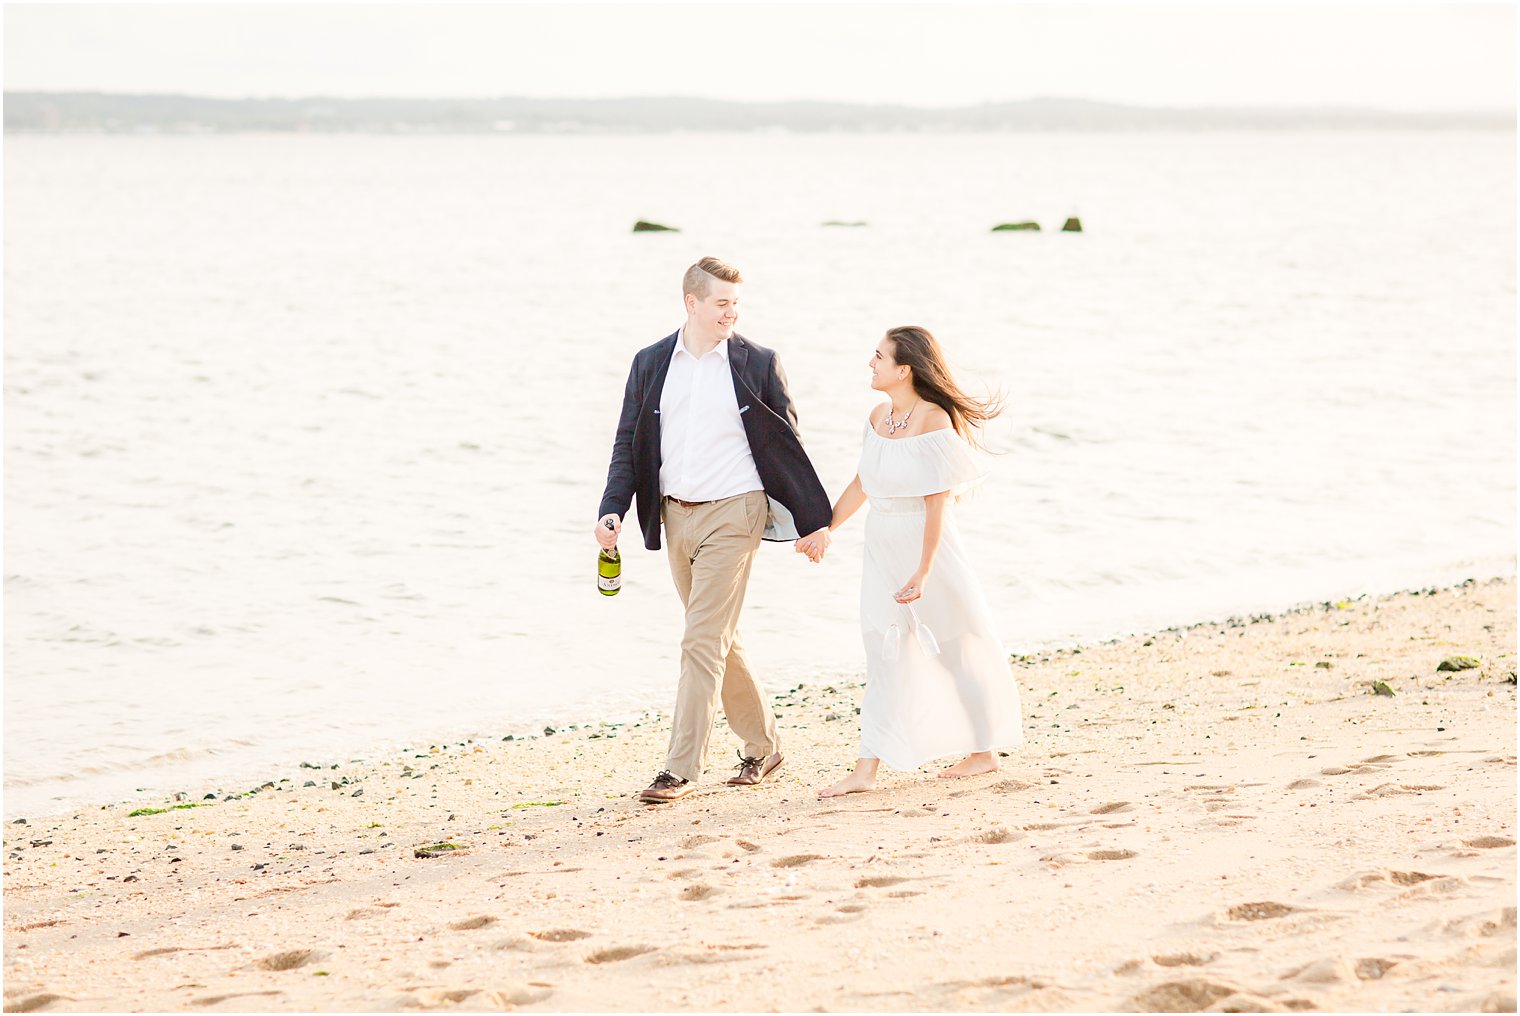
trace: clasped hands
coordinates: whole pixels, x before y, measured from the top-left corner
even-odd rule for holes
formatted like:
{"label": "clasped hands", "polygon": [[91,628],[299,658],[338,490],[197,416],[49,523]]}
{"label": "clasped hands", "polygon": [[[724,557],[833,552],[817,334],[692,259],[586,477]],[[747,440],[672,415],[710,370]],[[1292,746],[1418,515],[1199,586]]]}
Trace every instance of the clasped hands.
{"label": "clasped hands", "polygon": [[823,558],[831,542],[831,535],[828,527],[824,527],[812,533],[798,539],[794,545],[797,552],[805,554],[813,564],[819,563]]}

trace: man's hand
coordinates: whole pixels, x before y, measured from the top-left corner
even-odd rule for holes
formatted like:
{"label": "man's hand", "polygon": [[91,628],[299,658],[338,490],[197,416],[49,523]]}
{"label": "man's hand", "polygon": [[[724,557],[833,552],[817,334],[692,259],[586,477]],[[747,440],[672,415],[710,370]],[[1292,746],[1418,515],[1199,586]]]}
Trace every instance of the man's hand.
{"label": "man's hand", "polygon": [[823,527],[813,533],[803,537],[796,541],[796,551],[806,554],[812,563],[819,563],[823,558],[831,542],[831,536],[828,527]]}
{"label": "man's hand", "polygon": [[594,536],[602,549],[612,549],[618,542],[621,531],[621,521],[618,515],[609,513],[597,521]]}

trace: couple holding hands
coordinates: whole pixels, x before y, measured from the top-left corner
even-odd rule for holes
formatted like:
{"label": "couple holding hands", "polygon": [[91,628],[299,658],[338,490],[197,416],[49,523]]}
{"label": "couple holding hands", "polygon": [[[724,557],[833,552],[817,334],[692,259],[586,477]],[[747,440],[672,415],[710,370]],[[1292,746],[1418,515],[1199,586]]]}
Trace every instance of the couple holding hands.
{"label": "couple holding hands", "polygon": [[666,765],[638,799],[666,804],[690,793],[703,770],[719,700],[733,732],[744,741],[733,786],[757,785],[779,769],[783,761],[771,704],[748,666],[737,628],[750,571],[762,540],[789,540],[814,563],[823,559],[835,530],[868,502],[860,607],[867,669],[858,760],[852,774],[818,793],[827,797],[873,789],[879,764],[909,771],[939,756],[962,755],[941,777],[972,776],[998,769],[996,750],[1022,743],[1019,696],[992,616],[955,526],[950,503],[986,476],[968,444],[977,427],[1000,412],[1000,405],[970,398],[956,386],[934,337],[925,328],[890,328],[869,357],[870,385],[888,398],[870,413],[857,474],[832,507],[799,439],[797,420],[776,353],[736,334],[742,276],[734,267],[708,256],[690,267],[682,280],[687,320],[677,332],[637,352],[630,370],[595,534],[602,548],[616,544],[629,503],[635,501],[646,548],[660,550],[662,523],[672,576],[685,609],[680,678]]}

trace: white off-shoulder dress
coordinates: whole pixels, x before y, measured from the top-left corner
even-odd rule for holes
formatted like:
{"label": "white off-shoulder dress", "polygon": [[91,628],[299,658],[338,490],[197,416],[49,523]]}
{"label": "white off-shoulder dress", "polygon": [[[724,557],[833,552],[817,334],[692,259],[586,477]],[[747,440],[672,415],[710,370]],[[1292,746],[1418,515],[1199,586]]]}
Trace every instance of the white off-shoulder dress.
{"label": "white off-shoulder dress", "polygon": [[[933,758],[1015,747],[1023,742],[1020,700],[1006,652],[954,521],[954,499],[986,478],[986,469],[973,451],[952,428],[889,440],[867,426],[858,472],[868,502],[861,595],[861,625],[867,661],[867,684],[862,704],[860,758],[877,758],[896,770],[912,770]],[[937,656],[926,649],[907,607],[892,598],[921,564],[926,516],[925,495],[951,492],[935,562],[921,598],[912,604],[918,622],[927,627],[939,649]],[[889,629],[897,626],[896,652],[887,645]]]}

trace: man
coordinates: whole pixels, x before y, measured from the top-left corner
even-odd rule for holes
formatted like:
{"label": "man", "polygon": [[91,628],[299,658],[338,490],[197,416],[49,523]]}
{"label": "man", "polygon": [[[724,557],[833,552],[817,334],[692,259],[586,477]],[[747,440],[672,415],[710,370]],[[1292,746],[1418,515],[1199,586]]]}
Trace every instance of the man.
{"label": "man", "polygon": [[816,561],[828,546],[831,504],[800,442],[785,377],[774,352],[735,334],[742,277],[737,269],[709,256],[688,268],[682,281],[687,320],[677,332],[636,353],[629,375],[595,534],[603,549],[616,544],[631,500],[635,499],[646,548],[660,550],[663,522],[671,572],[686,611],[677,699],[665,768],[639,796],[647,803],[668,803],[688,794],[703,771],[719,696],[731,729],[744,741],[738,775],[726,782],[736,786],[757,785],[783,764],[772,709],[745,658],[736,628],[751,568],[761,539],[798,541],[800,533],[815,547],[808,556]]}

